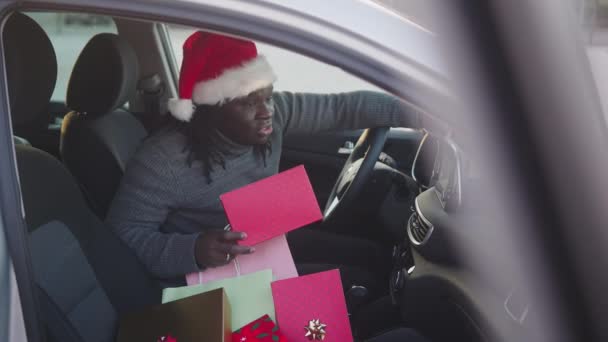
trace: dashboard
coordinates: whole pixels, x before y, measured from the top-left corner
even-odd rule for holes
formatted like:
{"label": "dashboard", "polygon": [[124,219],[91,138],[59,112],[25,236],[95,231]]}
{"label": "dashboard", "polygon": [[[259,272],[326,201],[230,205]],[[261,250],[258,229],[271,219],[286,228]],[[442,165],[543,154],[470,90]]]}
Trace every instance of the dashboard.
{"label": "dashboard", "polygon": [[442,241],[442,232],[437,230],[437,226],[450,226],[449,214],[462,205],[463,185],[463,159],[461,150],[450,137],[438,137],[426,131],[421,140],[412,165],[411,176],[420,187],[420,192],[414,200],[414,211],[407,221],[407,235],[412,246],[432,259],[442,259],[446,257],[445,245]]}
{"label": "dashboard", "polygon": [[425,132],[417,151],[412,167],[412,178],[420,185],[423,190],[433,187],[437,194],[444,209],[454,208],[460,206],[462,202],[462,152],[453,140],[448,137],[442,138],[435,136],[428,132]]}
{"label": "dashboard", "polygon": [[[391,289],[399,289],[403,319],[437,340],[448,340],[479,341],[492,340],[492,332],[485,319],[485,311],[504,309],[506,313],[521,312],[525,315],[527,307],[519,311],[511,298],[509,290],[492,286],[480,287],[482,277],[466,267],[462,257],[464,241],[476,241],[478,232],[491,223],[477,204],[481,199],[476,197],[476,185],[482,177],[451,136],[439,136],[426,131],[421,139],[412,164],[410,176],[419,188],[413,201],[413,208],[405,226],[406,235],[404,244],[411,254],[409,261],[403,263],[407,274],[403,279],[399,278],[404,272],[396,272],[392,280],[395,284]],[[505,322],[514,329],[520,328],[516,320],[506,318]],[[436,326],[442,326],[441,331],[437,330]]]}

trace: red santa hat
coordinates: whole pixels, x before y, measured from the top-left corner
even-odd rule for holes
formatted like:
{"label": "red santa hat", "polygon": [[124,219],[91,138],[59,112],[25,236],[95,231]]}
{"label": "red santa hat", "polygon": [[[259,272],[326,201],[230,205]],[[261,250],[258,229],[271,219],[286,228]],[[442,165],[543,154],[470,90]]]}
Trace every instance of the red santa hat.
{"label": "red santa hat", "polygon": [[171,114],[180,121],[190,121],[197,105],[217,105],[236,98],[248,95],[252,92],[273,84],[276,79],[275,74],[264,56],[258,55],[256,45],[251,41],[226,36],[207,32],[197,31],[186,40],[183,47],[183,59],[179,82],[179,99],[169,99],[168,108]]}

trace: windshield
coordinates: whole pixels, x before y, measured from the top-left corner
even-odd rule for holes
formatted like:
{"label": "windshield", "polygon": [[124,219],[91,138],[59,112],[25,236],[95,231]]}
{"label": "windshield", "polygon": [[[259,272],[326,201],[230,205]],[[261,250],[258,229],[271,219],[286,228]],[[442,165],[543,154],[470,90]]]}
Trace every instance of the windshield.
{"label": "windshield", "polygon": [[608,87],[608,0],[579,0],[575,2],[576,14],[585,48],[590,64],[592,73],[596,84],[604,116],[608,118]]}

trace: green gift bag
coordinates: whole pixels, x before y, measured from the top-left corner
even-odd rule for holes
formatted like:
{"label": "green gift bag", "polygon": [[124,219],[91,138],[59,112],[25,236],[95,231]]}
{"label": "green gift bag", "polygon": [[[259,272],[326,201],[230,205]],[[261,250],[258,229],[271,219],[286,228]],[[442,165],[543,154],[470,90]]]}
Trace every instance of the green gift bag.
{"label": "green gift bag", "polygon": [[275,313],[271,287],[271,283],[273,280],[272,270],[265,270],[233,278],[225,279],[203,284],[174,288],[167,288],[163,290],[162,302],[166,303],[187,297],[221,288],[223,288],[230,304],[232,315],[231,326],[235,330],[266,314],[267,314],[275,321]]}

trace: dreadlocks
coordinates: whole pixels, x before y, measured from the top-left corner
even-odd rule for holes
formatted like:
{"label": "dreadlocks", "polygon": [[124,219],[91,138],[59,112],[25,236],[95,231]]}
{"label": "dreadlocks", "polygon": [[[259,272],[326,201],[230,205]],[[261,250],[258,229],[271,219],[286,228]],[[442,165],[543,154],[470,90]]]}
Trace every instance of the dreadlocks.
{"label": "dreadlocks", "polygon": [[[177,122],[179,128],[186,137],[186,144],[185,149],[188,153],[187,161],[190,167],[194,161],[198,160],[202,162],[203,166],[203,173],[207,180],[208,184],[212,183],[211,174],[216,166],[221,166],[225,171],[226,167],[225,158],[233,153],[227,148],[218,143],[219,139],[217,127],[219,111],[219,106],[203,105],[198,105],[194,114],[190,122]],[[255,152],[259,154],[263,160],[264,166],[266,166],[266,158],[271,152],[271,143],[269,139],[263,144],[254,146]]]}

